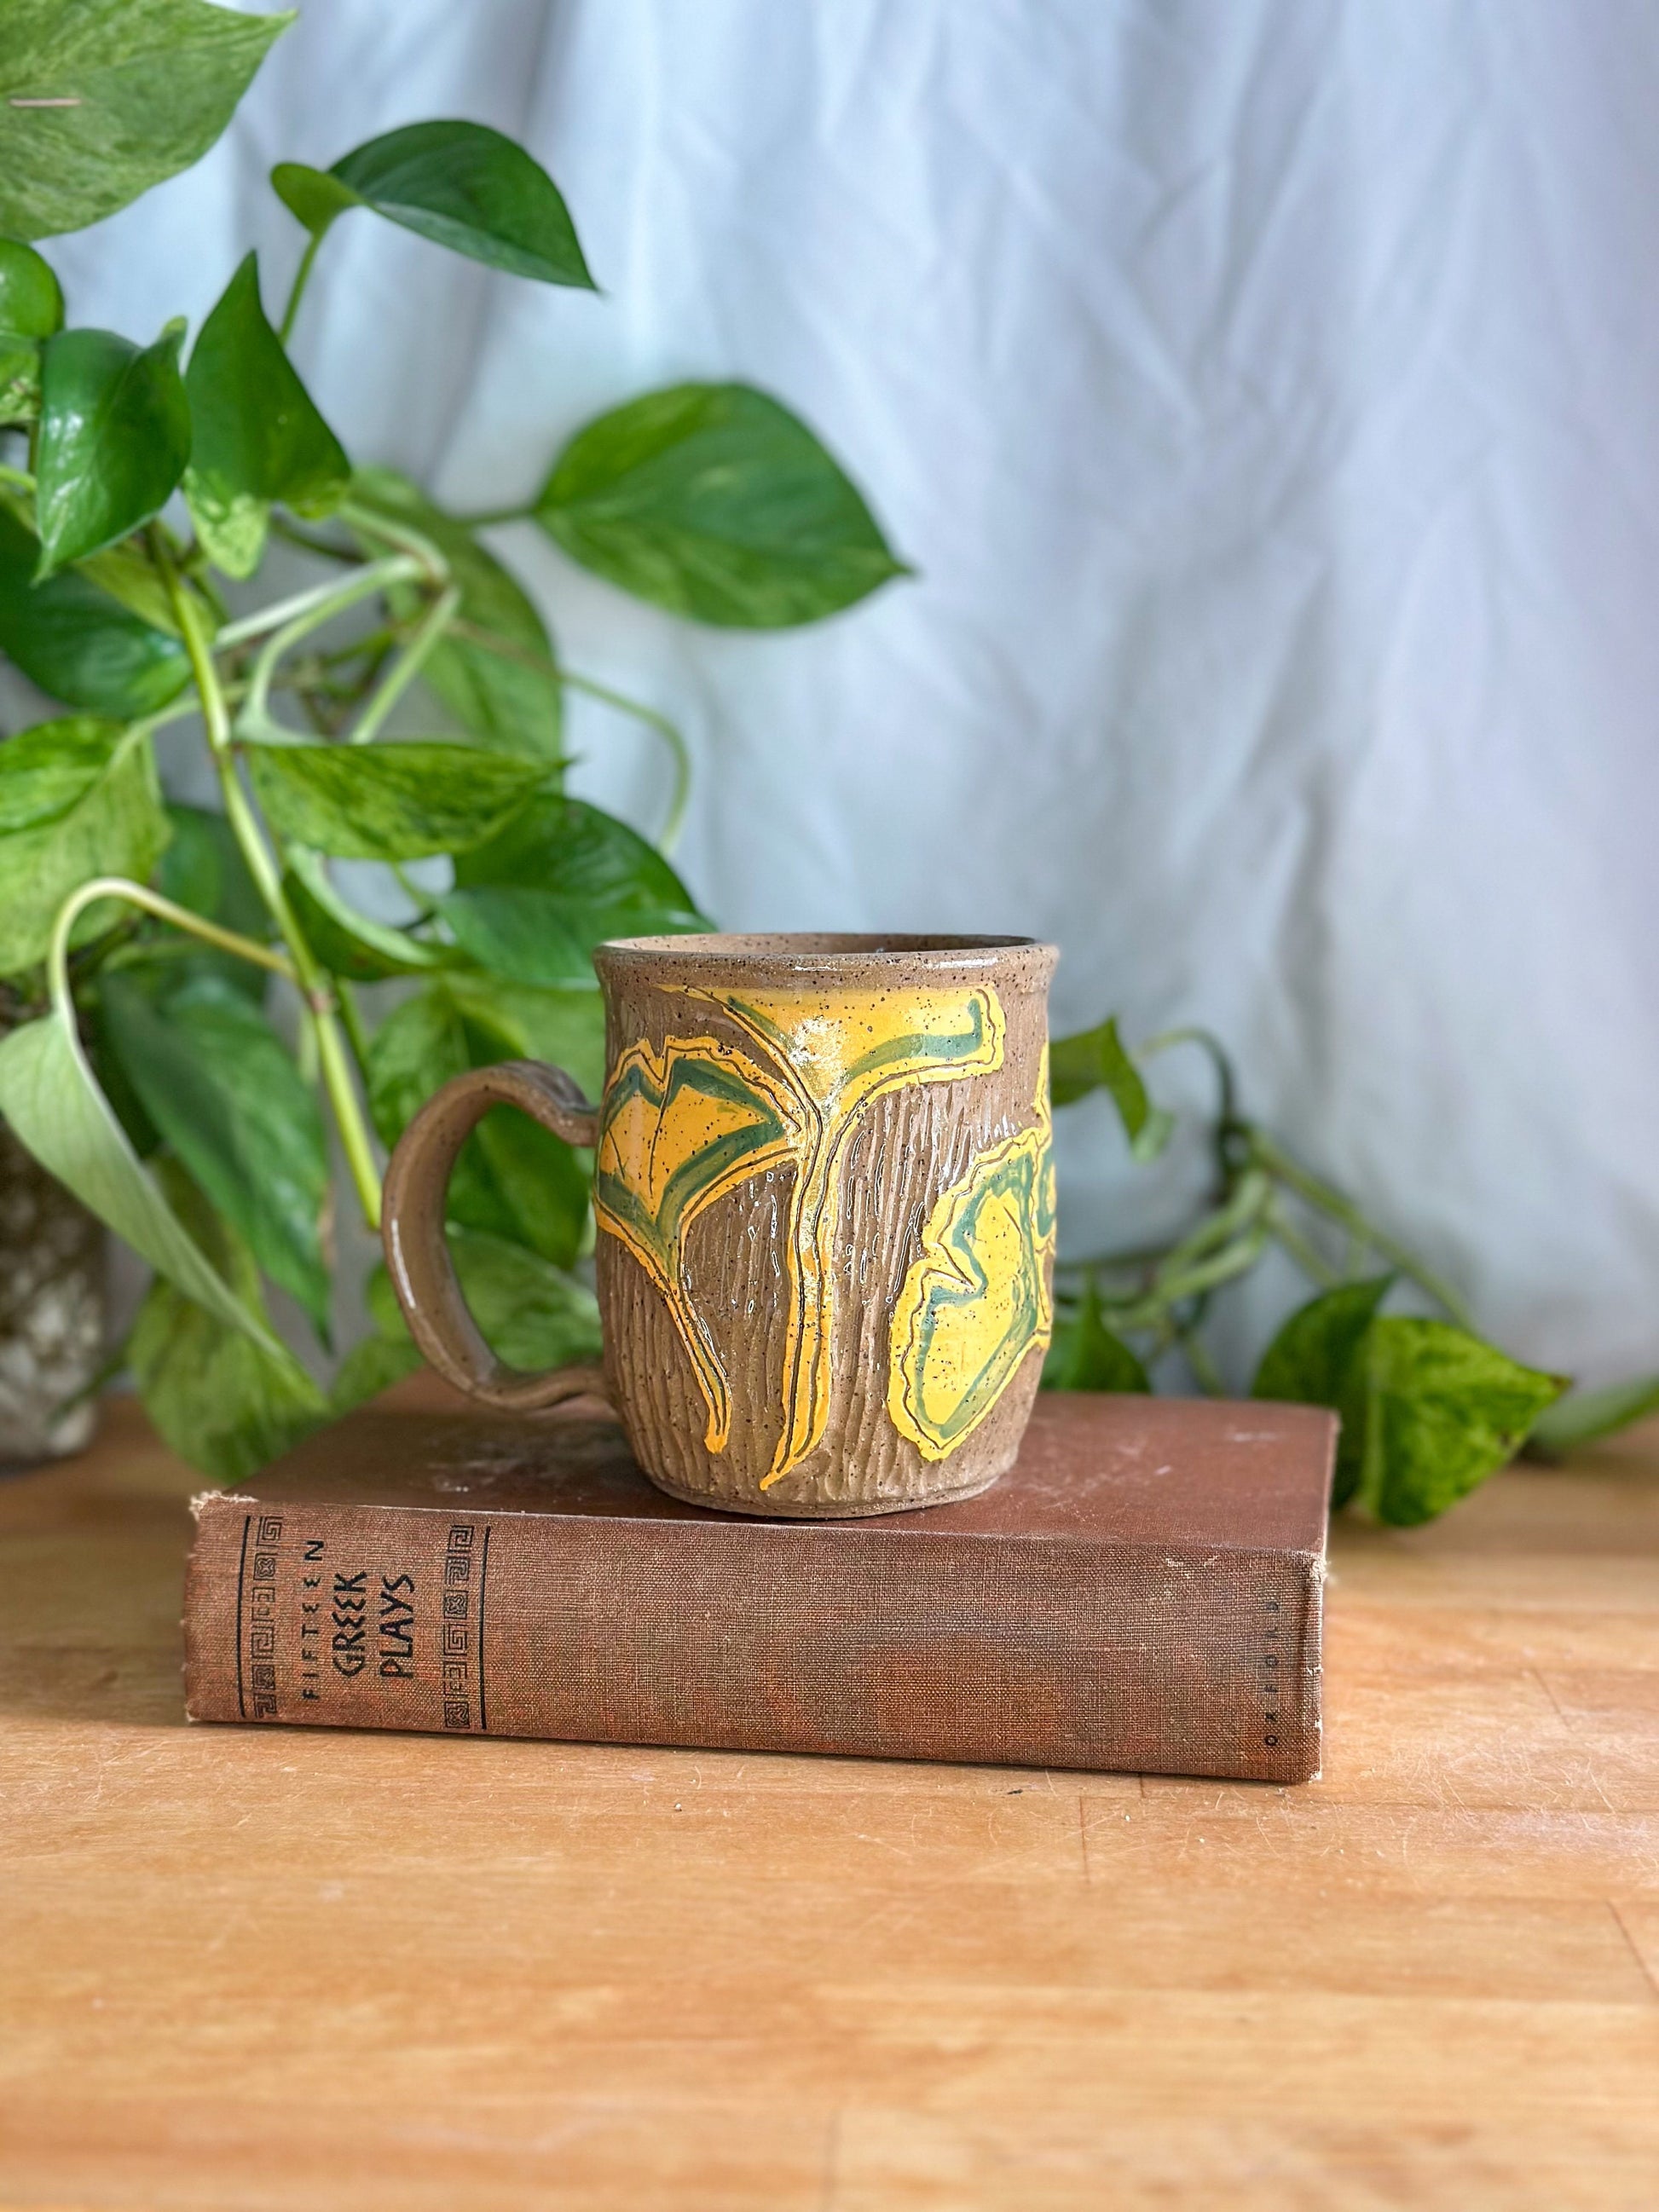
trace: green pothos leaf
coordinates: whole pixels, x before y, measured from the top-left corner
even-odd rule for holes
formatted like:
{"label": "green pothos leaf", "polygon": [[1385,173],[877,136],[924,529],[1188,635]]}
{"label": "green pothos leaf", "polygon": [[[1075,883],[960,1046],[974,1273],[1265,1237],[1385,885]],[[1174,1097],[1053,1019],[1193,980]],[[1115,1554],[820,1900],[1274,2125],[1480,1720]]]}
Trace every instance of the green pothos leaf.
{"label": "green pothos leaf", "polygon": [[192,351],[185,379],[192,426],[192,447],[184,488],[198,535],[216,567],[234,578],[251,576],[263,556],[270,506],[278,501],[307,516],[326,514],[339,501],[351,474],[344,451],[317,409],[264,314],[259,292],[257,254],[248,253],[206,320]]}
{"label": "green pothos leaf", "polygon": [[559,1066],[571,1074],[590,1099],[598,1100],[604,1086],[605,1062],[604,1009],[599,994],[590,990],[569,991],[524,986],[500,977],[459,967],[442,978],[443,994],[465,1021],[477,1024],[501,1046],[497,1056],[538,1059]]}
{"label": "green pothos leaf", "polygon": [[[166,810],[172,836],[155,876],[155,886],[167,898],[255,942],[268,942],[274,932],[271,919],[225,816],[217,811],[168,801]],[[149,936],[165,941],[168,975],[175,983],[182,975],[210,974],[257,1006],[264,1006],[270,981],[268,971],[227,951],[185,940],[167,926],[157,924]]]}
{"label": "green pothos leaf", "polygon": [[[178,639],[181,635],[167,586],[149,560],[137,550],[136,542],[130,539],[105,549],[75,563],[75,574],[88,580],[124,607],[153,628]],[[187,594],[193,592],[194,586],[186,581],[184,587]]]}
{"label": "green pothos leaf", "polygon": [[333,975],[354,981],[380,981],[406,975],[430,973],[456,963],[462,956],[447,945],[430,943],[364,915],[341,896],[330,878],[322,857],[297,844],[289,845],[284,890],[311,948]]}
{"label": "green pothos leaf", "polygon": [[33,534],[5,504],[0,502],[0,650],[35,684],[54,698],[91,713],[124,718],[151,714],[175,697],[189,680],[189,660],[180,640],[125,605],[100,581],[119,548],[36,585],[33,580],[42,549]]}
{"label": "green pothos leaf", "polygon": [[271,1354],[158,1278],[144,1297],[129,1340],[127,1359],[146,1411],[166,1444],[196,1468],[221,1483],[242,1480],[298,1443],[328,1419],[332,1406],[296,1362]]}
{"label": "green pothos leaf", "polygon": [[662,854],[618,819],[586,803],[544,791],[519,810],[501,831],[455,860],[455,889],[438,903],[459,944],[482,965],[519,983],[563,988],[594,988],[591,954],[595,945],[615,937],[697,931],[708,927],[685,886]]}
{"label": "green pothos leaf", "polygon": [[105,978],[100,994],[108,1036],[147,1115],[222,1218],[234,1228],[268,1275],[298,1299],[325,1342],[329,1330],[331,1283],[321,1239],[330,1185],[326,1142],[318,1100],[258,1006],[215,975],[203,975],[155,997],[117,975]]}
{"label": "green pothos leaf", "polygon": [[1515,1455],[1537,1419],[1561,1394],[1564,1379],[1523,1365],[1467,1330],[1432,1318],[1383,1316],[1377,1311],[1392,1279],[1385,1277],[1338,1286],[1310,1301],[1289,1319],[1262,1358],[1253,1395],[1329,1406],[1342,1418],[1333,1504],[1354,1498],[1378,1521],[1411,1526],[1440,1514]]}
{"label": "green pothos leaf", "polygon": [[88,329],[60,331],[43,346],[36,499],[42,577],[115,543],[156,514],[179,483],[191,452],[191,416],[178,360],[184,325],[171,324],[151,346],[142,349],[113,332]]}
{"label": "green pothos leaf", "polygon": [[40,401],[40,346],[37,341],[0,331],[0,425],[26,425],[37,416]]}
{"label": "green pothos leaf", "polygon": [[62,326],[63,297],[56,276],[44,258],[22,242],[0,236],[0,424],[25,422],[33,419],[39,409],[40,342]]}
{"label": "green pothos leaf", "polygon": [[[422,678],[465,730],[495,750],[521,754],[554,767],[561,757],[562,691],[548,632],[535,605],[514,579],[465,526],[432,504],[409,480],[387,469],[360,469],[352,483],[353,507],[411,524],[435,544],[449,563],[451,580],[461,594],[453,625],[428,654]],[[417,602],[411,586],[391,593],[395,611],[407,615]]]}
{"label": "green pothos leaf", "polygon": [[[144,881],[167,843],[168,832],[149,735],[87,716],[40,725],[0,744],[0,974],[17,973],[44,958],[64,900],[91,878],[112,874]],[[76,924],[77,942],[108,927],[113,910],[102,900],[88,908]]]}
{"label": "green pothos leaf", "polygon": [[1050,1047],[1050,1085],[1053,1105],[1062,1108],[1103,1087],[1112,1098],[1135,1158],[1144,1160],[1158,1156],[1173,1128],[1173,1115],[1152,1104],[1137,1066],[1119,1037],[1115,1017],[1111,1017],[1090,1030],[1054,1041]]}
{"label": "green pothos leaf", "polygon": [[1440,1514],[1515,1455],[1538,1416],[1562,1394],[1566,1379],[1524,1366],[1468,1332],[1441,1321],[1386,1316],[1373,1322],[1368,1343],[1364,1452],[1357,1498],[1380,1522],[1412,1526]]}
{"label": "green pothos leaf", "polygon": [[0,231],[28,240],[78,229],[115,212],[153,185],[196,161],[220,135],[270,44],[294,19],[293,15],[249,15],[198,0],[5,0],[0,51]]}
{"label": "green pothos leaf", "polygon": [[337,1417],[386,1389],[423,1365],[422,1356],[406,1333],[398,1339],[374,1334],[362,1339],[346,1353],[337,1370],[329,1394],[330,1413]]}
{"label": "green pothos leaf", "polygon": [[[583,1163],[570,1146],[511,1107],[495,1108],[464,1146],[449,1185],[448,1215],[457,1223],[527,1246],[559,1267],[571,1264],[584,1247],[588,1221],[589,1178]],[[489,994],[459,992],[448,976],[435,980],[394,1011],[372,1039],[368,1058],[369,1105],[378,1132],[390,1148],[414,1114],[447,1080],[471,1068],[524,1056],[523,1030],[499,1016]]]}
{"label": "green pothos leaf", "polygon": [[72,1029],[56,1012],[15,1029],[0,1042],[0,1110],[26,1148],[93,1212],[161,1274],[229,1329],[239,1330],[274,1360],[289,1358],[262,1318],[211,1266],[143,1165],[105,1097]]}
{"label": "green pothos leaf", "polygon": [[41,828],[74,811],[104,775],[125,734],[118,725],[91,717],[72,717],[36,725],[0,743],[0,838]]}
{"label": "green pothos leaf", "polygon": [[678,615],[719,626],[772,629],[817,621],[860,600],[906,568],[892,553],[858,489],[808,427],[770,396],[741,384],[686,384],[641,396],[586,424],[566,446],[537,498],[535,519],[572,558],[619,587]]}
{"label": "green pothos leaf", "polygon": [[1369,1379],[1368,1358],[1373,1320],[1395,1278],[1386,1275],[1339,1285],[1314,1297],[1287,1318],[1261,1358],[1252,1388],[1253,1398],[1321,1405],[1338,1412],[1340,1424],[1332,1498],[1334,1508],[1346,1504],[1360,1486],[1364,1463]]}
{"label": "green pothos leaf", "polygon": [[1097,1288],[1091,1281],[1073,1316],[1057,1324],[1043,1370],[1041,1386],[1046,1389],[1150,1394],[1152,1386],[1145,1366],[1133,1349],[1106,1324]]}
{"label": "green pothos leaf", "polygon": [[[463,1294],[482,1332],[499,1357],[514,1367],[533,1370],[598,1358],[602,1346],[598,1309],[591,1292],[573,1277],[516,1243],[452,1224],[447,1232]],[[377,1329],[390,1342],[405,1336],[404,1327],[386,1268],[378,1265],[367,1285],[367,1301]]]}
{"label": "green pothos leaf", "polygon": [[530,763],[458,744],[422,740],[363,746],[260,744],[248,746],[249,774],[261,804],[283,836],[325,854],[388,861],[463,851],[495,834],[542,781],[542,770]]}
{"label": "green pothos leaf", "polygon": [[63,327],[64,298],[56,275],[44,258],[21,241],[0,236],[0,333],[44,340]]}
{"label": "green pothos leaf", "polygon": [[[148,1413],[166,1443],[199,1469],[222,1482],[245,1479],[322,1424],[330,1408],[319,1387],[284,1348],[261,1344],[164,1279],[156,1280],[145,1297],[129,1340],[127,1359]],[[173,1163],[161,1164],[171,1202],[246,1309],[265,1321],[255,1265],[242,1242],[210,1207]]]}
{"label": "green pothos leaf", "polygon": [[364,206],[405,228],[494,268],[552,284],[594,289],[567,206],[553,181],[527,152],[498,131],[468,121],[441,119],[407,125],[354,149],[325,173],[294,162],[280,164],[272,173],[272,186],[298,220],[317,237],[351,207]]}
{"label": "green pothos leaf", "polygon": [[242,935],[262,941],[270,938],[273,927],[266,908],[226,817],[220,811],[169,800],[166,811],[173,833],[158,880],[158,889],[178,903]]}

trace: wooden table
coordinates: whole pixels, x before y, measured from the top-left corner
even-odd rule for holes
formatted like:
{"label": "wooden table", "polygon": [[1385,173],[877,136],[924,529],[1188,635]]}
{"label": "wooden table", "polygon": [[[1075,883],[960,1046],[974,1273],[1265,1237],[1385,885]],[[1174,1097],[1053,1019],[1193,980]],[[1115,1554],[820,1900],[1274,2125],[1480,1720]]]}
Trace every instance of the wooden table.
{"label": "wooden table", "polygon": [[1194,2208],[1208,2212],[1628,2208],[1659,2205],[1659,1441],[1607,1446],[1570,1470],[1508,1474],[1439,1526],[1407,1534],[1340,1528],[1330,1599],[1327,1778],[1305,1789],[419,1738],[185,1728],[181,1718],[177,1627],[189,1478],[121,1403],[83,1461],[0,1484],[0,2206],[450,2212],[540,2206],[725,2212]]}

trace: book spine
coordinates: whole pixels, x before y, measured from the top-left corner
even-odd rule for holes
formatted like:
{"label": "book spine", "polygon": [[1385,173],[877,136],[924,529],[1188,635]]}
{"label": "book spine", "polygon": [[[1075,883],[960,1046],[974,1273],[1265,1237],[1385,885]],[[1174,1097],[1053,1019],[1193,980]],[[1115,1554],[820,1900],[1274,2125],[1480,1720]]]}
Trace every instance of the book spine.
{"label": "book spine", "polygon": [[285,1503],[214,1493],[199,1502],[185,1603],[186,1703],[191,1718],[1203,1775],[1292,1783],[1318,1769],[1321,1561],[1312,1553],[1214,1552],[938,1534],[906,1548],[900,1573],[890,1538],[803,1522],[688,1523]]}

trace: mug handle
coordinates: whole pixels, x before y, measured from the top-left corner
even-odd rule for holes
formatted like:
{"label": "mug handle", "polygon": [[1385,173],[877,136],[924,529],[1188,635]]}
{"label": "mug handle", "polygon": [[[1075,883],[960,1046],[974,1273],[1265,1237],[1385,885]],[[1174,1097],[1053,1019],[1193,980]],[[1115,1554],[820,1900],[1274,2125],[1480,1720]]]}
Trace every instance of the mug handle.
{"label": "mug handle", "polygon": [[485,1340],[464,1299],[444,1230],[447,1185],[459,1151],[478,1122],[496,1104],[512,1104],[571,1145],[591,1148],[597,1145],[599,1115],[565,1070],[531,1060],[500,1062],[461,1074],[443,1085],[414,1115],[393,1149],[384,1187],[382,1237],[391,1280],[411,1335],[428,1362],[451,1383],[491,1407],[518,1413],[544,1407],[577,1395],[606,1396],[602,1368],[577,1364],[529,1374],[500,1360]]}

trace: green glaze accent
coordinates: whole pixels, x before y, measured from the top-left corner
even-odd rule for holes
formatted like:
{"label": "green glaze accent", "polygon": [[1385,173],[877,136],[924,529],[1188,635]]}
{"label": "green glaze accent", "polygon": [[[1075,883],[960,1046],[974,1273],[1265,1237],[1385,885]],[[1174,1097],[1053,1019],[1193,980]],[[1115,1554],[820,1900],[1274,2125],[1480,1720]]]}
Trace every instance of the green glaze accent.
{"label": "green glaze accent", "polygon": [[708,1448],[722,1451],[729,1439],[731,1413],[727,1380],[706,1326],[692,1303],[683,1278],[685,1240],[694,1220],[717,1197],[767,1167],[794,1158],[799,1127],[786,1089],[738,1048],[707,1036],[669,1040],[660,1054],[642,1042],[623,1055],[607,1088],[597,1157],[594,1196],[598,1221],[631,1250],[665,1298],[708,1407]]}
{"label": "green glaze accent", "polygon": [[896,1428],[933,1462],[946,1457],[986,1419],[1030,1350],[1048,1345],[1053,1328],[1049,1270],[1055,1231],[1055,1206],[1049,1123],[1042,1085],[1036,1124],[981,1155],[964,1178],[941,1194],[922,1233],[922,1251],[911,1267],[895,1310],[890,1336],[889,1412]]}

